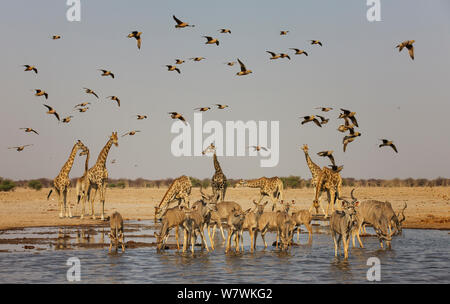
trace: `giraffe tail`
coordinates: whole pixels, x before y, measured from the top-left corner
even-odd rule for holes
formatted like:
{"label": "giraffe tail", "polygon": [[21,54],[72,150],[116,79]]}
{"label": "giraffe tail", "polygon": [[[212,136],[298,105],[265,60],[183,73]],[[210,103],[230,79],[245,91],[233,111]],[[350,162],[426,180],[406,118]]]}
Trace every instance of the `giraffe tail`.
{"label": "giraffe tail", "polygon": [[53,191],[53,189],[51,189],[48,194],[47,199],[48,201]]}

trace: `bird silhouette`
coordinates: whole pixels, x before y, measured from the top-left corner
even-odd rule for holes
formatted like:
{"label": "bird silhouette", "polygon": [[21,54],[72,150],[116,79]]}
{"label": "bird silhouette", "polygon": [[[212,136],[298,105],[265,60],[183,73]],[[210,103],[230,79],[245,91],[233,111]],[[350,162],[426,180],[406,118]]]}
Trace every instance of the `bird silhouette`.
{"label": "bird silhouette", "polygon": [[386,146],[390,146],[397,154],[398,152],[398,151],[396,147],[393,143],[393,141],[385,139],[380,139],[383,143],[379,145],[380,148]]}
{"label": "bird silhouette", "polygon": [[134,31],[132,32],[126,37],[131,38],[135,38],[137,42],[137,46],[139,50],[141,47],[141,36],[142,32]]}

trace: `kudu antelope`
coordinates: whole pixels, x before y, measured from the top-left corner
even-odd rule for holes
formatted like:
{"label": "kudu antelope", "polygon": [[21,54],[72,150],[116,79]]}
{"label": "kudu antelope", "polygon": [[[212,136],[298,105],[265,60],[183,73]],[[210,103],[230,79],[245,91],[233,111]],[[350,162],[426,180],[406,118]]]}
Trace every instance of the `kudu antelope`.
{"label": "kudu antelope", "polygon": [[300,210],[292,212],[291,216],[294,224],[294,228],[297,228],[297,244],[299,241],[300,227],[303,223],[305,226],[308,231],[308,242],[309,244],[312,240],[312,227],[311,223],[312,219],[312,216],[309,210]]}
{"label": "kudu antelope", "polygon": [[[265,206],[267,205],[268,201],[264,203],[259,203],[255,201],[257,200],[253,200],[254,206],[255,204],[255,209],[252,211],[246,214],[242,227],[241,231],[241,235],[243,235],[243,230],[247,228],[250,238],[251,241],[250,250],[253,253],[256,247],[256,240],[258,228],[258,222],[260,218],[264,211]],[[242,243],[242,252],[243,250],[243,241]]]}
{"label": "kudu antelope", "polygon": [[122,248],[122,252],[126,251],[125,250],[124,239],[124,233],[123,219],[119,212],[114,212],[111,217],[110,220],[110,234],[109,232],[110,243],[109,252],[111,252],[113,243],[114,240],[115,245],[115,249],[117,252],[119,243],[120,243]]}
{"label": "kudu antelope", "polygon": [[175,236],[178,250],[180,249],[179,242],[179,227],[183,228],[183,224],[185,219],[185,210],[183,206],[177,206],[172,208],[167,209],[162,216],[162,225],[159,234],[153,232],[156,238],[157,250],[158,252],[165,248],[165,244],[169,236],[169,233],[171,229],[175,228]]}
{"label": "kudu antelope", "polygon": [[250,212],[250,209],[244,212],[242,210],[233,208],[229,216],[227,221],[228,227],[228,233],[226,246],[225,251],[226,254],[230,251],[231,243],[231,239],[234,235],[235,237],[235,248],[236,252],[239,252],[239,243],[242,237],[243,226],[246,215]]}
{"label": "kudu antelope", "polygon": [[[265,234],[269,231],[277,231],[276,244],[276,248],[278,248],[279,234],[278,220],[277,219],[278,213],[288,213],[291,203],[286,203],[282,200],[280,204],[285,207],[283,211],[279,210],[275,212],[264,212],[260,217],[258,223],[258,229],[261,233],[261,237],[263,240],[265,248],[267,248],[267,244],[265,240]],[[289,224],[291,230],[292,228],[292,222],[286,218],[284,220],[286,224]],[[282,229],[282,227],[279,228]],[[281,217],[280,220],[281,222]],[[255,240],[256,242],[256,237]]]}
{"label": "kudu antelope", "polygon": [[355,226],[357,225],[356,212],[355,208],[359,203],[356,198],[353,197],[354,188],[351,192],[351,195],[353,200],[349,202],[343,198],[342,204],[343,210],[341,211],[336,211],[331,215],[330,220],[330,226],[331,234],[333,238],[335,250],[335,257],[337,257],[340,250],[340,246],[341,240],[343,241],[344,253],[344,258],[348,260],[348,250],[350,238],[350,235]]}
{"label": "kudu antelope", "polygon": [[222,225],[223,222],[227,222],[228,218],[231,213],[233,209],[242,211],[242,207],[237,203],[232,201],[223,201],[216,204],[217,210],[212,212],[211,217],[210,223],[210,227],[213,226],[212,239],[214,239],[216,228],[218,226],[221,232],[223,242],[224,241],[226,241]]}

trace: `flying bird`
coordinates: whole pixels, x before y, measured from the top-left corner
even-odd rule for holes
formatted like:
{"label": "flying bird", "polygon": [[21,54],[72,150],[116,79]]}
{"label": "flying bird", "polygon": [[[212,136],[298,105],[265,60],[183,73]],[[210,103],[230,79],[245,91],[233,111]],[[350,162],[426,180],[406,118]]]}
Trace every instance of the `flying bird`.
{"label": "flying bird", "polygon": [[88,94],[92,94],[93,95],[97,98],[99,98],[97,94],[92,90],[88,88],[84,88],[86,93]]}
{"label": "flying bird", "polygon": [[180,74],[181,73],[179,68],[178,68],[175,66],[170,65],[166,65],[166,66],[168,69],[168,71],[176,71]]}
{"label": "flying bird", "polygon": [[265,51],[270,54],[271,54],[270,60],[271,59],[276,59],[281,58],[281,55],[279,54],[277,54],[271,51]]}
{"label": "flying bird", "polygon": [[207,58],[203,57],[192,57],[194,58],[189,58],[190,60],[197,61],[197,62]]}
{"label": "flying bird", "polygon": [[89,102],[85,102],[78,104],[73,108],[81,107],[85,107],[87,105],[92,104]]}
{"label": "flying bird", "polygon": [[280,58],[288,58],[290,61],[290,56],[289,55],[284,53],[280,53],[279,56],[280,54]]}
{"label": "flying bird", "polygon": [[214,38],[210,36],[201,36],[207,39],[208,40],[204,43],[207,44],[216,44],[218,47],[219,43],[218,39]]}
{"label": "flying bird", "polygon": [[317,155],[324,157],[328,157],[330,160],[333,166],[337,165],[335,163],[335,161],[333,155],[332,156],[333,151],[331,150],[327,151],[322,151],[317,153]]}
{"label": "flying bird", "polygon": [[171,114],[171,118],[174,119],[178,119],[184,122],[185,125],[187,125],[187,123],[184,117],[180,114],[176,112],[168,112],[168,114]]}
{"label": "flying bird", "polygon": [[86,107],[84,108],[79,108],[75,110],[77,110],[81,113],[82,113],[86,112],[89,108],[90,107]]}
{"label": "flying bird", "polygon": [[35,89],[35,96],[45,96],[46,99],[48,99],[48,93],[40,89]]}
{"label": "flying bird", "polygon": [[60,120],[59,114],[51,107],[52,106],[46,105],[44,103],[44,106],[48,108],[48,111],[46,113],[51,115],[55,115],[55,116],[58,120],[59,122]]}
{"label": "flying bird", "polygon": [[31,128],[20,128],[21,130],[25,130],[25,132],[30,133],[28,132],[33,132],[38,135],[39,135],[39,133],[33,129]]}
{"label": "flying bird", "polygon": [[321,125],[323,125],[327,123],[328,123],[329,119],[330,118],[326,119],[325,117],[319,115],[315,115],[320,118],[321,122],[320,121]]}
{"label": "flying bird", "polygon": [[327,112],[333,109],[334,108],[328,107],[317,107],[314,109],[319,109],[324,112]]}
{"label": "flying bird", "polygon": [[137,46],[139,50],[141,47],[141,36],[142,32],[134,31],[132,32],[126,37],[131,38],[135,38],[137,41]]}
{"label": "flying bird", "polygon": [[248,148],[252,148],[255,150],[253,151],[257,151],[259,152],[260,150],[269,151],[266,147],[261,146],[257,145],[258,146],[248,146]]}
{"label": "flying bird", "polygon": [[99,69],[99,71],[103,71],[102,72],[101,76],[111,76],[114,80],[115,75],[114,77],[114,74],[110,71],[102,69]]}
{"label": "flying bird", "polygon": [[175,15],[173,15],[173,19],[175,20],[177,24],[176,23],[175,28],[194,27],[196,25],[191,25],[178,19]]}
{"label": "flying bird", "polygon": [[140,120],[147,119],[147,115],[141,115],[137,114],[136,117],[137,115],[137,120]]}
{"label": "flying bird", "polygon": [[313,121],[317,126],[322,127],[321,123],[316,119],[314,115],[309,115],[311,116],[307,116],[299,117],[304,119],[301,123],[302,125],[309,122]]}
{"label": "flying bird", "polygon": [[61,122],[64,123],[69,123],[73,117],[74,116],[69,116],[64,118],[63,118]]}
{"label": "flying bird", "polygon": [[390,146],[397,154],[398,152],[398,151],[396,147],[393,143],[392,141],[385,139],[380,139],[383,143],[379,145],[380,148],[384,146]]}
{"label": "flying bird", "polygon": [[29,144],[27,145],[14,147],[10,147],[7,149],[16,149],[16,151],[20,152],[24,150],[25,147],[29,146],[33,146],[33,144]]}
{"label": "flying bird", "polygon": [[185,62],[185,60],[179,59],[175,59],[175,64],[181,64]]}
{"label": "flying bird", "polygon": [[110,100],[116,101],[119,107],[120,107],[120,99],[116,96],[110,96],[106,97],[111,99]]}
{"label": "flying bird", "polygon": [[345,118],[345,117],[349,118],[356,127],[360,127],[359,126],[355,117],[356,112],[352,112],[348,110],[342,109],[343,108],[339,109],[344,112],[340,114],[338,118]]}
{"label": "flying bird", "polygon": [[214,105],[216,105],[218,109],[224,109],[230,106],[227,105],[217,104]]}
{"label": "flying bird", "polygon": [[315,45],[316,44],[322,46],[322,43],[318,40],[310,40],[311,44],[311,45]]}
{"label": "flying bird", "polygon": [[240,67],[241,71],[235,74],[239,76],[247,75],[253,72],[251,70],[247,70],[246,66],[241,62],[239,58],[237,59],[240,65]]}
{"label": "flying bird", "polygon": [[399,48],[399,52],[401,52],[403,48],[407,47],[410,56],[413,61],[414,59],[414,50],[413,43],[416,41],[414,40],[407,40],[397,45],[396,48]]}
{"label": "flying bird", "polygon": [[338,172],[342,171],[342,170],[344,166],[328,165],[333,171]]}
{"label": "flying bird", "polygon": [[231,34],[231,30],[227,29],[220,29],[220,31],[219,29],[220,33],[227,33]]}
{"label": "flying bird", "polygon": [[211,109],[210,107],[198,107],[200,108],[196,108],[193,110],[197,110],[201,112],[205,112]]}
{"label": "flying bird", "polygon": [[289,30],[282,30],[281,32],[280,30],[280,35],[287,35],[289,32]]}
{"label": "flying bird", "polygon": [[122,137],[123,137],[127,135],[133,136],[134,135],[138,132],[142,132],[139,130],[132,130],[134,131],[130,131],[122,135]]}
{"label": "flying bird", "polygon": [[232,62],[226,62],[223,64],[229,65],[227,66],[232,66],[237,62],[234,61],[230,61]]}
{"label": "flying bird", "polygon": [[23,65],[25,68],[24,72],[25,71],[34,71],[37,75],[38,71],[37,68],[34,66],[27,65]]}
{"label": "flying bird", "polygon": [[295,55],[299,55],[304,54],[306,56],[308,56],[308,53],[306,51],[298,49],[299,48],[290,48],[291,50],[295,50]]}
{"label": "flying bird", "polygon": [[348,138],[345,138],[343,142],[343,150],[345,153],[347,145],[352,142],[353,142],[356,137],[352,137]]}
{"label": "flying bird", "polygon": [[61,39],[61,36],[59,35],[54,35],[53,34],[52,39],[55,40]]}

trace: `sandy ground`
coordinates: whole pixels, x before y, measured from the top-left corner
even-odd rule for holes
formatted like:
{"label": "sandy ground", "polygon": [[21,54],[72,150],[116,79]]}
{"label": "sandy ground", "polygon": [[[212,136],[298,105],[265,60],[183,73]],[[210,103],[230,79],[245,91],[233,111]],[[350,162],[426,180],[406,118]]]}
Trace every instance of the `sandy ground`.
{"label": "sandy ground", "polygon": [[[48,202],[46,199],[49,189],[43,189],[39,191],[19,188],[12,192],[0,192],[0,230],[23,227],[89,225],[101,223],[99,219],[93,220],[87,215],[82,221],[79,217],[81,210],[81,205],[76,205],[75,194],[72,189],[69,199],[73,206],[72,211],[73,218],[58,219],[59,212],[57,197],[54,193]],[[408,206],[405,212],[406,218],[403,228],[450,229],[450,187],[416,188],[401,187],[397,188],[357,188],[354,193],[359,200],[374,199],[391,202],[395,211],[398,211],[406,201]],[[155,205],[160,202],[167,188],[156,189],[152,188],[128,188],[124,189],[108,189],[106,195],[105,214],[109,215],[115,211],[120,212],[126,220],[153,219]],[[252,206],[251,200],[259,198],[259,190],[247,188],[229,188],[227,192],[227,200],[234,200],[243,206],[244,210]],[[284,194],[285,200],[296,200],[296,209],[309,209],[314,195],[313,189],[287,189]],[[191,202],[200,198],[199,188],[193,188],[191,198]],[[95,213],[99,216],[101,209],[100,203],[96,200],[95,207]],[[349,196],[351,188],[343,188],[343,196]],[[211,193],[209,188],[206,193]],[[90,211],[90,207],[85,209]]]}

